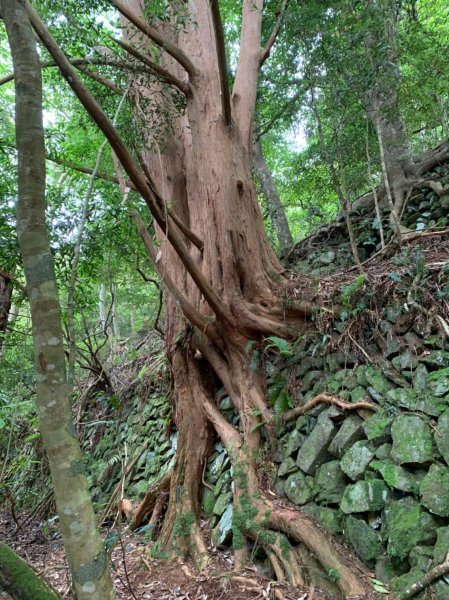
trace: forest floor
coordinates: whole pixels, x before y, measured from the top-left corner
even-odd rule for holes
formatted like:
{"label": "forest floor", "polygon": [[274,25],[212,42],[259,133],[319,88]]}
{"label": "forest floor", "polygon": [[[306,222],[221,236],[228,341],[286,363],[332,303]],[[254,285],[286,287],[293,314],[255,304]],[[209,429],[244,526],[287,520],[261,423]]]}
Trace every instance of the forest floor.
{"label": "forest floor", "polygon": [[[293,588],[287,585],[274,583],[266,576],[260,574],[253,568],[237,574],[233,570],[233,562],[232,553],[228,550],[212,550],[211,557],[207,573],[196,570],[191,561],[156,560],[150,557],[148,543],[142,540],[142,535],[126,535],[121,543],[117,543],[112,551],[112,572],[117,598],[121,600],[256,600],[332,600],[332,597],[321,590],[306,586]],[[48,532],[39,523],[33,522],[18,530],[10,515],[3,510],[0,514],[0,538],[8,544],[32,566],[58,593],[63,599],[71,599],[69,572],[66,562],[61,537],[55,531]],[[10,600],[10,596],[0,591],[0,600]]]}

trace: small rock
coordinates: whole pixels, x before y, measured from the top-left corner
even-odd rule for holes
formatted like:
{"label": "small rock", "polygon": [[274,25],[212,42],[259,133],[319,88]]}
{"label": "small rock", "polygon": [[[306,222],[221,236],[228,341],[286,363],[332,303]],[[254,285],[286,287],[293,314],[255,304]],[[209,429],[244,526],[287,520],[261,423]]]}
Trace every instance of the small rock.
{"label": "small rock", "polygon": [[305,436],[296,429],[295,429],[285,436],[284,440],[285,444],[285,448],[284,453],[286,457],[290,456],[299,449],[305,440]]}
{"label": "small rock", "polygon": [[395,420],[392,426],[391,431],[393,441],[392,458],[398,465],[409,464],[425,464],[431,462],[434,456],[434,449],[430,427],[427,422],[418,416],[408,415],[399,415]]}
{"label": "small rock", "polygon": [[297,472],[289,476],[284,485],[284,493],[290,501],[297,505],[302,505],[307,503],[313,496],[313,491],[305,476],[301,471],[297,471]]}
{"label": "small rock", "polygon": [[331,250],[329,250],[329,251],[321,253],[318,258],[319,262],[325,265],[329,265],[334,262],[336,257],[335,253]]}
{"label": "small rock", "polygon": [[292,457],[287,457],[281,464],[278,471],[278,476],[281,477],[291,473],[297,470],[297,466],[295,461]]}
{"label": "small rock", "polygon": [[391,362],[394,368],[399,372],[407,370],[409,371],[415,368],[418,362],[415,353],[408,349],[406,351],[393,358]]}
{"label": "small rock", "polygon": [[365,373],[367,381],[370,385],[377,393],[381,394],[385,394],[391,387],[387,379],[383,374],[381,369],[372,365],[367,368]]}
{"label": "small rock", "polygon": [[436,368],[444,368],[449,366],[449,352],[441,350],[437,350],[432,352],[427,356],[420,359],[422,363],[428,366]]}
{"label": "small rock", "polygon": [[385,443],[380,446],[377,449],[375,453],[376,458],[380,460],[386,459],[390,457],[392,448],[392,445],[388,443]]}
{"label": "small rock", "polygon": [[421,503],[432,513],[442,517],[449,517],[449,468],[440,464],[435,463],[431,465],[428,473],[422,481],[420,487]]}
{"label": "small rock", "polygon": [[443,562],[449,549],[449,526],[437,528],[437,540],[433,550],[433,554],[434,564],[439,564]]}

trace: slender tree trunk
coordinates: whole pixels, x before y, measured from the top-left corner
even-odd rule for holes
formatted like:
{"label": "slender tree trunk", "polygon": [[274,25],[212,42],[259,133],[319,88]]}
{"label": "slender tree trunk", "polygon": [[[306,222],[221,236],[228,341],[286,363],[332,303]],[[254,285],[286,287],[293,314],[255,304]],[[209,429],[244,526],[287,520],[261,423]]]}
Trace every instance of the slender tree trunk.
{"label": "slender tree trunk", "polygon": [[105,551],[96,526],[95,517],[84,472],[83,460],[73,424],[67,386],[60,309],[53,263],[45,223],[45,154],[42,118],[42,93],[40,68],[34,35],[22,2],[15,0],[1,0],[0,5],[8,36],[14,66],[16,97],[16,140],[18,152],[18,184],[17,231],[24,267],[31,312],[36,374],[37,405],[42,439],[48,455],[60,525],[77,600],[106,600],[114,597]]}
{"label": "slender tree trunk", "polygon": [[266,162],[260,139],[258,138],[253,142],[252,151],[252,160],[255,171],[261,185],[262,191],[267,201],[270,216],[273,223],[281,250],[287,250],[293,246],[293,239],[285,211],[280,199],[279,193],[271,172]]}
{"label": "slender tree trunk", "polygon": [[106,288],[105,284],[101,283],[99,289],[99,318],[102,329],[105,331],[107,325],[106,321],[107,321],[106,298]]}
{"label": "slender tree trunk", "polygon": [[112,287],[113,300],[112,307],[112,326],[114,338],[120,339],[120,328],[118,308],[117,293],[117,284],[113,282]]}
{"label": "slender tree trunk", "polygon": [[6,332],[11,305],[12,289],[12,277],[8,274],[0,271],[0,356],[4,342],[4,337]]}

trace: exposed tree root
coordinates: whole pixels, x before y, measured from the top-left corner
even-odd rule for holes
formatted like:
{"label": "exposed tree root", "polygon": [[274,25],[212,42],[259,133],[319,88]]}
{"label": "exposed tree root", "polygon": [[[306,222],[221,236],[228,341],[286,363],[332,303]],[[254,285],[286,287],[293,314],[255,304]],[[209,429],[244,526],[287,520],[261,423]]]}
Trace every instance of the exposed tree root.
{"label": "exposed tree root", "polygon": [[322,393],[311,399],[302,406],[296,407],[284,413],[282,416],[283,421],[287,422],[301,415],[306,413],[318,404],[322,403],[326,403],[334,405],[344,410],[368,409],[376,412],[380,407],[369,402],[364,401],[352,403],[347,402],[337,397],[324,393]]}
{"label": "exposed tree root", "polygon": [[153,512],[160,496],[168,493],[170,486],[172,472],[170,471],[157,483],[150,488],[136,509],[131,525],[131,529],[134,530],[140,527],[147,516]]}

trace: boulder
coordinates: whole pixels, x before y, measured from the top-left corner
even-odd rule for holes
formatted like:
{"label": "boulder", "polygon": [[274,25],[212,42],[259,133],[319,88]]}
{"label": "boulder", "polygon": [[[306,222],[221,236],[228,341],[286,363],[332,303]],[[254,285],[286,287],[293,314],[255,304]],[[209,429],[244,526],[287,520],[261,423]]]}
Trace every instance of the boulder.
{"label": "boulder", "polygon": [[316,501],[325,504],[338,504],[341,500],[346,486],[345,477],[340,465],[339,461],[330,461],[318,467],[315,475],[314,496],[316,497]]}
{"label": "boulder", "polygon": [[290,501],[297,505],[303,505],[313,498],[313,489],[310,483],[310,478],[306,477],[301,471],[298,471],[289,476],[284,485],[284,493]]}
{"label": "boulder", "polygon": [[218,523],[212,531],[212,541],[216,546],[220,545],[229,544],[232,536],[232,526],[233,506],[231,502],[228,506],[222,515]]}
{"label": "boulder", "polygon": [[345,453],[340,463],[343,472],[354,481],[362,478],[365,471],[374,456],[374,452],[368,441],[358,441]]}
{"label": "boulder", "polygon": [[381,444],[389,442],[390,440],[391,425],[393,420],[385,411],[381,409],[364,421],[363,426],[364,432],[367,438],[375,444]]}
{"label": "boulder", "polygon": [[421,499],[421,503],[432,513],[442,517],[449,517],[449,467],[436,463],[431,465],[428,473],[423,479],[419,488]]}
{"label": "boulder", "polygon": [[284,444],[284,456],[289,457],[297,451],[303,443],[306,437],[301,433],[296,428],[285,436],[283,440]]}
{"label": "boulder", "polygon": [[342,530],[342,514],[338,509],[334,509],[327,507],[319,506],[313,503],[309,503],[301,510],[306,514],[310,516],[322,526],[326,530],[333,535],[340,533]]}
{"label": "boulder", "polygon": [[345,527],[345,536],[357,554],[362,560],[367,561],[375,559],[381,553],[382,547],[381,540],[374,530],[362,519],[356,518],[351,515],[347,517]]}
{"label": "boulder", "polygon": [[398,464],[426,464],[432,461],[434,454],[434,447],[430,427],[426,421],[420,417],[412,415],[400,415],[395,420],[391,429],[393,444],[391,458]]}
{"label": "boulder", "polygon": [[419,489],[419,483],[421,478],[414,471],[402,467],[388,460],[384,460],[382,461],[373,461],[370,465],[372,469],[377,470],[389,487],[402,491],[410,493],[417,494]]}
{"label": "boulder", "polygon": [[368,481],[365,480],[359,481],[352,485],[348,485],[345,490],[342,500],[340,504],[340,509],[346,514],[366,512],[377,511],[382,510],[389,499],[389,491],[384,481],[377,479],[373,479]]}
{"label": "boulder", "polygon": [[329,452],[340,459],[347,449],[357,441],[363,439],[365,436],[363,429],[363,421],[356,415],[351,415],[345,419],[340,429],[329,446]]}
{"label": "boulder", "polygon": [[336,427],[330,419],[322,419],[317,423],[312,431],[303,444],[298,453],[296,463],[301,470],[308,474],[313,474],[318,466],[326,461],[328,455],[328,448],[330,443],[335,436],[337,431]]}
{"label": "boulder", "polygon": [[292,473],[297,470],[297,466],[295,461],[292,457],[287,457],[281,464],[278,470],[278,476],[281,477]]}
{"label": "boulder", "polygon": [[398,388],[390,391],[387,394],[387,398],[390,403],[399,407],[405,408],[411,411],[417,411],[422,412],[431,416],[437,416],[443,412],[446,407],[446,405],[444,401],[433,396],[428,389],[424,392],[417,392],[416,389],[404,388]]}
{"label": "boulder", "polygon": [[429,544],[435,541],[436,537],[437,524],[434,518],[422,508],[418,502],[409,497],[407,497],[390,504],[386,511],[386,535],[388,542],[388,553],[391,557],[404,560],[415,546],[421,543],[425,544]]}

